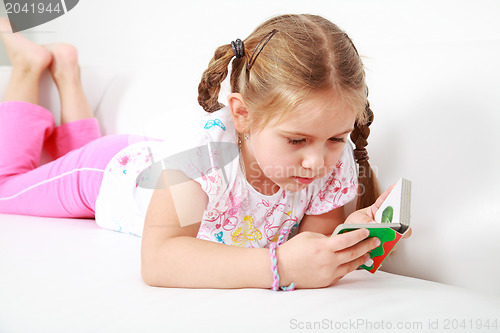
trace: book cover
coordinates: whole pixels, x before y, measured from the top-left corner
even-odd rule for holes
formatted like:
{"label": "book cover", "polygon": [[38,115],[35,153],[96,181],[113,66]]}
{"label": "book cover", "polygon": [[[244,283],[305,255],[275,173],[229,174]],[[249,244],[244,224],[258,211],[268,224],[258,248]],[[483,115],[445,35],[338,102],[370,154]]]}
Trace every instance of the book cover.
{"label": "book cover", "polygon": [[380,268],[382,264],[402,238],[410,225],[411,187],[411,182],[401,177],[392,190],[375,215],[375,219],[376,223],[360,224],[342,224],[337,227],[333,234],[339,234],[361,228],[367,228],[370,232],[369,237],[377,237],[381,240],[381,245],[369,252],[371,259],[360,267],[374,274]]}

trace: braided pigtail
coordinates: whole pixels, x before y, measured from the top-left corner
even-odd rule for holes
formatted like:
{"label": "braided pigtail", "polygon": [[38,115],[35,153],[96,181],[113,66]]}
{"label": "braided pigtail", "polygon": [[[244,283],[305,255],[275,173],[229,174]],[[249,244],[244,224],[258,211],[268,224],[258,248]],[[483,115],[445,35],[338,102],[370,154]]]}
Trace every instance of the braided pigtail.
{"label": "braided pigtail", "polygon": [[359,194],[356,209],[361,209],[372,205],[376,200],[379,195],[379,188],[377,180],[371,167],[368,161],[369,157],[366,149],[368,136],[369,136],[370,132],[369,126],[373,123],[374,116],[367,100],[365,111],[367,121],[362,123],[356,121],[354,129],[351,134],[351,139],[355,145],[354,156],[359,166],[358,189]]}
{"label": "braided pigtail", "polygon": [[201,81],[198,87],[198,102],[206,112],[214,112],[224,107],[224,104],[218,102],[218,100],[221,84],[227,76],[229,63],[234,55],[231,45],[229,44],[218,47],[207,68],[202,75]]}

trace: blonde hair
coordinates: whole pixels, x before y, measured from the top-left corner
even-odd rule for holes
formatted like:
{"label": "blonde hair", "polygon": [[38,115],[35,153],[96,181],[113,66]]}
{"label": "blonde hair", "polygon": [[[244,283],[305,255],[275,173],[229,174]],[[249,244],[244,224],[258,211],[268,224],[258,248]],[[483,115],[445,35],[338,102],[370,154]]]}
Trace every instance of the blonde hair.
{"label": "blonde hair", "polygon": [[[368,127],[374,117],[368,106],[364,67],[359,54],[347,34],[329,20],[317,15],[302,14],[300,15],[283,15],[271,18],[256,28],[243,42],[245,56],[233,60],[230,78],[231,92],[241,94],[249,113],[251,126],[262,128],[272,120],[279,120],[286,116],[305,100],[310,93],[333,92],[343,106],[351,109],[356,114],[356,127]],[[227,76],[229,63],[235,56],[231,44],[226,44],[218,48],[203,75],[198,88],[199,93],[198,102],[207,112],[214,112],[225,106],[218,101],[221,84]],[[248,65],[251,55],[257,46],[274,28],[278,32],[268,41],[249,70]],[[371,179],[369,184],[360,178],[360,186],[365,197],[378,195],[375,178]],[[367,134],[364,141],[357,144],[358,138],[352,138],[357,150],[366,150],[361,145],[366,145]],[[357,136],[366,135],[366,130],[355,131]],[[371,177],[374,172],[363,172]],[[374,202],[376,197],[368,200]],[[363,206],[368,204],[363,200]]]}

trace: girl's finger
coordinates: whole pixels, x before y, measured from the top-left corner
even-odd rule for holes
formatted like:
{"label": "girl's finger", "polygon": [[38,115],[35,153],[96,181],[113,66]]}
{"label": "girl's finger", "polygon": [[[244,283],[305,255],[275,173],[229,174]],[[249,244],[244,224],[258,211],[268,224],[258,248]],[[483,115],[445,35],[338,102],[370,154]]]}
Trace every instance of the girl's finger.
{"label": "girl's finger", "polygon": [[349,248],[355,245],[368,237],[369,233],[368,229],[359,229],[336,235],[332,235],[329,240],[330,248],[333,252],[341,251],[345,249]]}
{"label": "girl's finger", "polygon": [[407,238],[411,236],[412,234],[412,228],[410,227],[405,233],[403,237],[403,238]]}
{"label": "girl's finger", "polygon": [[340,270],[345,272],[344,276],[349,273],[355,270],[370,259],[370,256],[367,252],[366,254],[354,260],[347,262],[343,264],[338,267]]}
{"label": "girl's finger", "polygon": [[376,237],[372,237],[365,240],[349,248],[337,252],[337,259],[342,263],[347,263],[362,257],[371,250],[379,246],[381,241]]}
{"label": "girl's finger", "polygon": [[345,223],[348,224],[361,224],[372,223],[376,223],[374,219],[365,213],[361,212],[354,212],[346,219]]}

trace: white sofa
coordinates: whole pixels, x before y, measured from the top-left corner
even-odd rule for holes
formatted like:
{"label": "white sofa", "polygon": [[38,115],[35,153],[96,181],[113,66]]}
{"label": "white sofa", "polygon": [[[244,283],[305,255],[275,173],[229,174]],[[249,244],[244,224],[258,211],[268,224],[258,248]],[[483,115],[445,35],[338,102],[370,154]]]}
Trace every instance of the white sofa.
{"label": "white sofa", "polygon": [[[226,1],[169,4],[151,0],[157,10],[144,12],[134,7],[135,2],[112,0],[104,2],[88,0],[82,2],[65,16],[34,29],[27,36],[41,43],[63,41],[76,44],[80,51],[84,87],[104,133],[137,133],[168,138],[175,134],[179,124],[204,114],[196,103],[198,81],[216,46],[247,35],[263,20],[278,13],[309,12],[326,16],[346,30],[365,59],[372,108],[375,116],[368,147],[370,158],[383,189],[402,176],[413,181],[412,216],[413,236],[402,243],[375,276],[361,270],[351,273],[331,288],[277,293],[266,290],[202,290],[153,288],[142,282],[140,274],[140,237],[99,229],[93,220],[54,219],[0,214],[0,332],[89,332],[278,331],[365,330],[494,332],[500,330],[500,240],[500,177],[498,171],[500,146],[498,78],[500,74],[499,2],[477,1],[472,5],[458,1],[408,2],[387,1],[377,4],[367,1],[256,2],[244,5]],[[57,123],[59,117],[57,92],[46,73],[41,82],[41,104],[53,110]],[[10,67],[0,67],[0,98],[5,91]]]}

